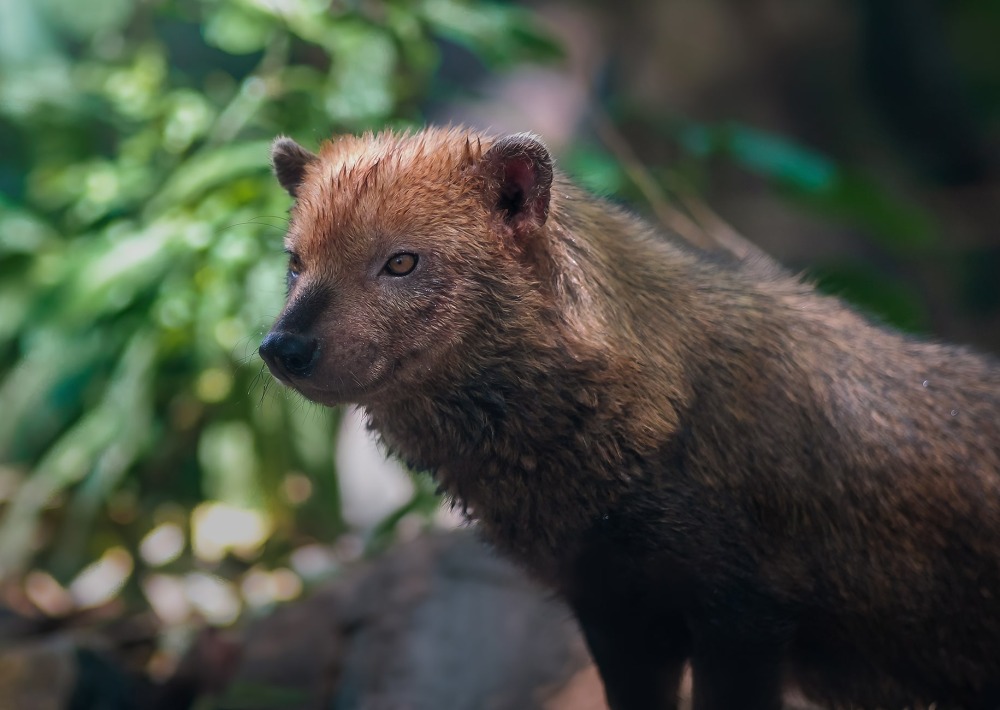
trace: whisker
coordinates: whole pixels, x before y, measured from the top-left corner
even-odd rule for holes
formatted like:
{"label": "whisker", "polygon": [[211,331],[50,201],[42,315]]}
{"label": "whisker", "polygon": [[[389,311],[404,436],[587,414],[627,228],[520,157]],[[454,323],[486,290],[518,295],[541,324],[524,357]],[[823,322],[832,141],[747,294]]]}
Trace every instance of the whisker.
{"label": "whisker", "polygon": [[[248,220],[227,225],[220,228],[220,231],[226,231],[233,228],[243,226],[261,226],[268,227],[277,231],[284,232],[290,220],[276,215],[264,215],[266,216],[255,217]],[[259,221],[266,219],[276,219],[285,223],[281,226],[268,223],[269,222]]]}
{"label": "whisker", "polygon": [[[257,354],[257,349],[254,344],[260,336],[248,335],[238,341],[232,348],[230,352],[230,358],[237,363],[242,366],[248,365]],[[242,355],[237,356],[237,352],[241,345],[243,350]]]}
{"label": "whisker", "polygon": [[257,404],[257,408],[261,409],[267,396],[270,386],[273,381],[273,378],[267,377],[264,372],[266,366],[263,364],[254,381],[263,381],[263,386],[261,389],[261,394]]}

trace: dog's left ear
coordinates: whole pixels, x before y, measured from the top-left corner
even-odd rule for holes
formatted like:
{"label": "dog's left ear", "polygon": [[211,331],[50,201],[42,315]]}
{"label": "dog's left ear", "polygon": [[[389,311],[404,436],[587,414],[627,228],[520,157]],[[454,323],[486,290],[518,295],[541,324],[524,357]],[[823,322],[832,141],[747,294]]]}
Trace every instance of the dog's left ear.
{"label": "dog's left ear", "polygon": [[500,138],[495,141],[482,158],[481,171],[485,180],[485,198],[489,209],[500,214],[513,231],[516,238],[523,240],[531,233],[543,226],[548,216],[553,175],[552,159],[548,150],[536,136],[524,133]]}
{"label": "dog's left ear", "polygon": [[317,156],[307,150],[290,138],[283,136],[278,136],[273,143],[271,151],[271,162],[274,174],[281,185],[293,198],[297,196],[297,191],[303,180],[307,166],[317,160]]}

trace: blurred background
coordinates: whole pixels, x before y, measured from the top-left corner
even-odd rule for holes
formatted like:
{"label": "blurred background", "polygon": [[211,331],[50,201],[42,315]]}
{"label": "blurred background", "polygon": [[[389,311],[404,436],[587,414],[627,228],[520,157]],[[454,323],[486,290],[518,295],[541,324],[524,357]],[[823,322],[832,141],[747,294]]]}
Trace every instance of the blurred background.
{"label": "blurred background", "polygon": [[494,131],[538,131],[577,181],[696,241],[700,234],[740,234],[794,269],[894,326],[1000,353],[1000,4],[984,0],[659,0],[490,2],[460,0],[0,0],[0,605],[28,636],[55,623],[73,626],[142,618],[145,625],[114,642],[144,648],[136,663],[155,680],[170,677],[199,628],[257,616],[399,540],[459,524],[426,478],[409,476],[377,452],[354,413],[323,410],[273,383],[255,351],[283,300],[285,259],[280,245],[290,201],[267,172],[268,143],[281,132],[312,148],[332,133],[455,121]]}

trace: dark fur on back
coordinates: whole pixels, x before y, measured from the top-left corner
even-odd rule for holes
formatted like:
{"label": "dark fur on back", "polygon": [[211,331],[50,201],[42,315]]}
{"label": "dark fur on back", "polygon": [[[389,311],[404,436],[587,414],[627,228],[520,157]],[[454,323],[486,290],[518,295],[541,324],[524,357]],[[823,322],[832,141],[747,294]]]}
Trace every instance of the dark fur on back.
{"label": "dark fur on back", "polygon": [[[295,150],[296,164],[278,172],[298,196],[288,246],[303,259],[305,284],[332,294],[312,329],[320,348],[318,369],[306,379],[275,373],[318,402],[359,401],[388,448],[416,468],[426,470],[478,521],[485,536],[565,596],[579,617],[615,709],[672,708],[683,662],[693,663],[696,708],[777,708],[782,687],[795,682],[810,696],[839,707],[1000,707],[1000,366],[965,349],[919,341],[877,326],[760,258],[746,261],[707,255],[655,233],[648,225],[581,192],[558,174],[546,191],[535,139],[517,136],[525,150],[490,151],[491,138],[456,131],[341,139],[311,163]],[[402,298],[397,280],[351,281],[356,268],[403,248],[419,253],[422,265]],[[294,289],[274,332],[285,333],[300,301]],[[399,323],[398,337],[383,336],[384,323]]]}

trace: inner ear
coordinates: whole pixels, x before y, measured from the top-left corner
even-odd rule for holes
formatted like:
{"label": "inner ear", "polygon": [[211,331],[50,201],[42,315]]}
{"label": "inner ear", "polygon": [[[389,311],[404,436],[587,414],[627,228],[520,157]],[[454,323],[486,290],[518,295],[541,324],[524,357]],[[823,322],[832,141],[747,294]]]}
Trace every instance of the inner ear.
{"label": "inner ear", "polygon": [[491,209],[501,214],[502,218],[519,236],[541,227],[547,219],[553,175],[552,160],[547,148],[535,136],[528,134],[518,134],[497,139],[483,157],[487,184],[486,195]]}
{"label": "inner ear", "polygon": [[308,165],[317,160],[317,156],[304,148],[292,139],[284,136],[278,136],[272,145],[271,154],[271,162],[274,173],[279,183],[292,197],[296,197],[298,189],[303,181]]}

